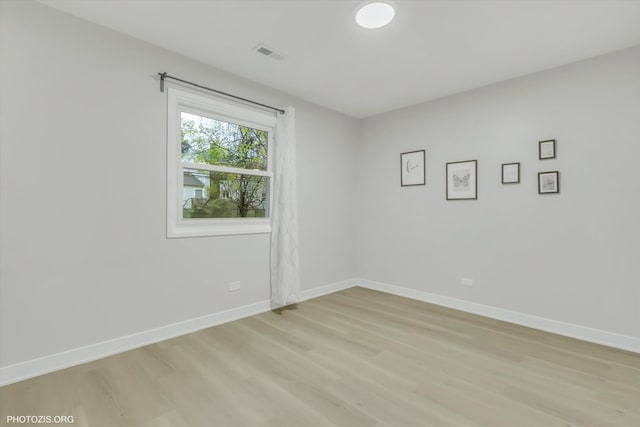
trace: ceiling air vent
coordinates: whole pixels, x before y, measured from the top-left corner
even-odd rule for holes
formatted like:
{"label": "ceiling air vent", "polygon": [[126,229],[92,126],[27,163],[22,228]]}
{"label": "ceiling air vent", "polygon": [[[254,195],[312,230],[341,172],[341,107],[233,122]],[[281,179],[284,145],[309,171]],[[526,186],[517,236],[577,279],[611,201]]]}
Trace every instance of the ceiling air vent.
{"label": "ceiling air vent", "polygon": [[258,52],[258,53],[276,60],[282,61],[285,57],[284,54],[278,52],[274,49],[263,44],[260,44],[254,48],[254,51]]}

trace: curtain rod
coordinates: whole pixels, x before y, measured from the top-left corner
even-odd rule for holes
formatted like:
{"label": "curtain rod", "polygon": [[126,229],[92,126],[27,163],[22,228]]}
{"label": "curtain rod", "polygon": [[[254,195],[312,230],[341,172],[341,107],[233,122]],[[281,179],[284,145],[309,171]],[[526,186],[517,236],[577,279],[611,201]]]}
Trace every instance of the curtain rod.
{"label": "curtain rod", "polygon": [[160,91],[164,93],[164,83],[165,79],[170,79],[184,83],[190,85],[219,94],[249,103],[273,110],[281,114],[285,115],[285,110],[275,107],[264,104],[234,95],[218,90],[204,86],[191,82],[172,76],[168,75],[167,71],[162,73],[157,73],[160,77]]}

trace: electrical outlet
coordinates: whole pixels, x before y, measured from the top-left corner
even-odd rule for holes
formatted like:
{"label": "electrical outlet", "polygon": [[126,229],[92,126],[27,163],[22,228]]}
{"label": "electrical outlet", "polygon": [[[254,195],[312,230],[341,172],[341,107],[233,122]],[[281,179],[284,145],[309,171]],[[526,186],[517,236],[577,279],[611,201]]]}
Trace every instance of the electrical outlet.
{"label": "electrical outlet", "polygon": [[239,281],[229,282],[229,291],[236,291],[240,290],[241,286],[241,282]]}
{"label": "electrical outlet", "polygon": [[461,284],[467,286],[472,286],[473,284],[473,280],[470,278],[462,278],[461,280]]}

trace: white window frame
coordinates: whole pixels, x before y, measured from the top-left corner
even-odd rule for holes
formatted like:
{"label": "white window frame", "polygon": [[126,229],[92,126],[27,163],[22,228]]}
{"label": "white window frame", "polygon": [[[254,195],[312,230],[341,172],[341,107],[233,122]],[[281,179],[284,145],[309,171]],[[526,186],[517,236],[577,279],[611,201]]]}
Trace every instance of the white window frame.
{"label": "white window frame", "polygon": [[[271,231],[270,219],[271,205],[271,196],[273,192],[273,138],[275,131],[276,119],[274,114],[256,110],[242,105],[217,98],[198,94],[169,86],[167,92],[167,238],[267,233]],[[266,218],[256,218],[184,219],[182,206],[183,180],[183,172],[184,168],[211,171],[215,171],[269,177],[268,214]],[[250,127],[268,132],[267,159],[267,171],[249,170],[241,168],[182,162],[181,143],[181,115],[182,111],[200,116]]]}

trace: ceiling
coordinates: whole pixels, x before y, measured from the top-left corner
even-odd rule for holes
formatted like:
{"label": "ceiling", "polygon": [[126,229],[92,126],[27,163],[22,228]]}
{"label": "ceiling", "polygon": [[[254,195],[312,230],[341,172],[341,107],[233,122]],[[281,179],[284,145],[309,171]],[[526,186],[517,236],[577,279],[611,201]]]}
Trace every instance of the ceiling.
{"label": "ceiling", "polygon": [[[115,30],[180,53],[186,56],[354,117],[365,117],[640,44],[640,0],[556,0],[444,1],[394,0],[397,9],[396,18],[385,28],[368,30],[357,27],[354,21],[355,10],[363,1],[341,0],[40,0],[45,4]],[[253,48],[261,42],[284,54],[286,59],[280,61],[255,53]]]}

